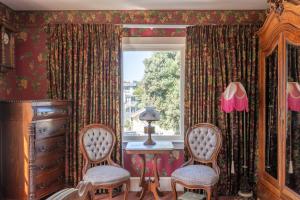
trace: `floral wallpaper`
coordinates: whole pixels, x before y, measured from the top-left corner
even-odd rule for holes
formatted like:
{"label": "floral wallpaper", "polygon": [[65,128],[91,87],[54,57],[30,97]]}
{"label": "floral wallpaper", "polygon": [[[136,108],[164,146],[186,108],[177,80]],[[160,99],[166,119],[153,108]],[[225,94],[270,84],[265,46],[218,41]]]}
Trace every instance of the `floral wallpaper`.
{"label": "floral wallpaper", "polygon": [[[265,11],[209,11],[187,10],[174,10],[170,11],[164,10],[159,11],[155,10],[145,11],[138,10],[124,11],[15,11],[0,3],[0,21],[6,21],[12,25],[15,25],[18,29],[15,52],[16,62],[16,70],[5,74],[0,74],[0,99],[38,99],[47,98],[47,93],[48,83],[46,73],[47,54],[45,26],[49,23],[103,23],[126,24],[180,24],[185,25],[208,24],[236,24],[259,23],[263,22],[265,18]],[[142,37],[184,37],[186,33],[185,29],[171,28],[147,28],[145,29],[137,28],[131,29],[124,29],[123,36]],[[169,176],[173,170],[180,166],[183,162],[183,151],[177,151],[173,154],[167,154],[162,156],[159,162],[159,171],[162,176]],[[124,166],[130,171],[133,176],[138,176],[140,168],[135,166],[140,166],[140,162],[139,157],[124,155]],[[147,165],[151,165],[149,157]]]}
{"label": "floral wallpaper", "polygon": [[46,69],[47,54],[46,41],[46,34],[43,28],[24,27],[21,32],[19,32],[17,36],[16,49],[16,63],[17,67],[16,74],[17,72],[16,85],[16,93],[19,93],[18,98],[25,99],[36,99],[47,98],[47,89],[48,87]]}
{"label": "floral wallpaper", "polygon": [[186,31],[185,29],[175,28],[127,28],[123,30],[123,36],[128,37],[185,37]]}
{"label": "floral wallpaper", "polygon": [[1,3],[0,4],[0,16],[1,22],[6,22],[8,24],[14,24],[17,19],[17,15],[16,12],[11,9],[5,5]]}
{"label": "floral wallpaper", "polygon": [[[20,27],[20,31],[17,36],[16,53],[17,76],[16,83],[16,92],[19,95],[15,98],[30,99],[47,98],[46,64],[47,56],[46,41],[46,37],[44,29],[45,25],[49,23],[103,23],[126,24],[186,24],[190,25],[197,24],[251,23],[258,23],[263,21],[265,17],[265,11],[211,11],[182,10],[178,11],[46,11],[27,11],[17,12],[17,22]],[[185,29],[168,28],[164,29],[149,29],[134,28],[134,29],[124,29],[124,36],[140,36],[145,37],[158,36],[162,37],[185,36]]]}
{"label": "floral wallpaper", "polygon": [[[163,154],[160,155],[158,159],[158,171],[160,176],[165,177],[171,176],[172,172],[176,169],[180,167],[184,162],[184,150],[176,150],[169,153]],[[142,169],[142,162],[141,158],[137,155],[129,155],[124,152],[123,151],[124,168],[127,169],[130,173],[132,177],[140,177]],[[147,155],[146,158],[146,176],[150,176],[153,175],[153,165],[152,161],[153,159],[153,155]]]}
{"label": "floral wallpaper", "polygon": [[[170,11],[164,10],[159,11],[155,10],[145,11],[137,10],[125,11],[20,11],[14,11],[0,2],[0,17],[1,21],[5,21],[10,24],[15,25],[18,29],[15,54],[16,54],[16,70],[6,74],[0,74],[0,99],[34,99],[47,98],[46,59],[47,61],[46,36],[44,29],[45,25],[49,23],[104,23],[127,24],[184,24],[188,25],[201,24],[221,24],[244,23],[259,23],[265,20],[265,11],[209,11],[187,10],[174,10]],[[162,37],[181,37],[185,36],[185,29],[171,28],[148,28],[144,29],[140,28],[124,29],[123,36]]]}
{"label": "floral wallpaper", "polygon": [[36,11],[32,12],[32,11],[17,12],[19,17],[19,23],[28,26],[38,26],[45,25],[49,23],[102,23],[125,24],[187,24],[191,25],[198,24],[243,23],[258,23],[263,21],[265,17],[265,11],[259,11],[255,10],[251,11],[211,11],[189,10],[125,10],[117,11]]}

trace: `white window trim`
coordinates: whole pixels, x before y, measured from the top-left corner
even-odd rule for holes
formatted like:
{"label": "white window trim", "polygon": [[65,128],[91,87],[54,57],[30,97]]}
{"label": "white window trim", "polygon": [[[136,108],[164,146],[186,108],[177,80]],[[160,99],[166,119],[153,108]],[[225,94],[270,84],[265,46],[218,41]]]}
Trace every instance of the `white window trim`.
{"label": "white window trim", "polygon": [[[155,51],[159,50],[163,51],[172,50],[176,50],[181,52],[181,66],[180,73],[181,71],[180,78],[180,109],[181,113],[180,118],[180,135],[168,136],[152,136],[154,140],[162,141],[166,141],[181,142],[184,140],[184,85],[185,73],[184,75],[185,67],[185,37],[122,37],[122,51]],[[146,134],[143,136],[128,136],[124,135],[124,129],[123,120],[122,118],[121,123],[122,138],[124,142],[133,141],[143,141],[147,138]],[[124,112],[123,108],[123,65],[121,68],[122,77],[121,84],[121,88],[122,92],[121,99],[122,104],[121,109],[121,116],[123,117]],[[123,52],[122,54],[122,62],[123,60]]]}

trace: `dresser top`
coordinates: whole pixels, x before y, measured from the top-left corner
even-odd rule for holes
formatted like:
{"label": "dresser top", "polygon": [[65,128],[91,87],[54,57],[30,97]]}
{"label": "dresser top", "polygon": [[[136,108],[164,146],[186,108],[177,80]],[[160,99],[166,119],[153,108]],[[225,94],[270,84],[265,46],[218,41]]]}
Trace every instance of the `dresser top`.
{"label": "dresser top", "polygon": [[15,103],[17,104],[22,103],[29,103],[33,105],[31,106],[45,106],[50,105],[63,104],[71,102],[71,100],[62,100],[46,99],[41,99],[37,100],[0,100],[0,103],[5,103],[3,104],[10,103],[8,104]]}

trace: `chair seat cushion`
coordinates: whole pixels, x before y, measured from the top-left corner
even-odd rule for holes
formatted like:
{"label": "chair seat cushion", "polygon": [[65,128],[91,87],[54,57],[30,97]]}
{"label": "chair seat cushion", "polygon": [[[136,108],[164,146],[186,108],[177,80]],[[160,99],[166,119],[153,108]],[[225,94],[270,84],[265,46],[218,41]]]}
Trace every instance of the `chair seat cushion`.
{"label": "chair seat cushion", "polygon": [[184,167],[176,169],[172,174],[172,179],[174,179],[183,182],[188,185],[195,185],[208,186],[212,186],[218,182],[219,177],[218,175],[213,168],[203,165],[189,165]]}
{"label": "chair seat cushion", "polygon": [[120,182],[128,180],[130,177],[130,173],[126,170],[122,168],[113,166],[97,166],[89,169],[87,171],[83,178],[84,181],[89,181],[94,185],[100,185],[111,184]]}

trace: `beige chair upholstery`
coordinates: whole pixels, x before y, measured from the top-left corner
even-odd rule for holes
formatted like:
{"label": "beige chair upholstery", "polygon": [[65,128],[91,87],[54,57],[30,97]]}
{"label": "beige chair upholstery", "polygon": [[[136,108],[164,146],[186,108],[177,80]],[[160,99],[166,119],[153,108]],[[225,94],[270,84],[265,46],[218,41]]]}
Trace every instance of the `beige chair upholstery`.
{"label": "beige chair upholstery", "polygon": [[115,135],[113,131],[108,127],[100,124],[94,124],[84,127],[80,132],[80,149],[83,155],[84,159],[84,166],[82,172],[84,181],[91,182],[95,191],[98,189],[107,189],[109,192],[109,199],[112,199],[112,193],[113,189],[122,185],[125,184],[125,189],[124,199],[126,200],[128,197],[128,193],[130,185],[130,175],[128,171],[122,168],[111,160],[111,154],[113,150],[115,143]]}
{"label": "beige chair upholstery", "polygon": [[[218,183],[220,170],[217,164],[217,157],[221,147],[221,131],[215,126],[211,124],[205,123],[200,123],[190,128],[186,134],[185,143],[188,149],[190,156],[189,161],[180,168],[175,170],[171,175],[173,195],[174,199],[177,199],[176,184],[180,184],[187,188],[192,189],[204,189],[207,193],[207,199],[210,200],[213,187]],[[195,164],[195,160],[199,164]]]}
{"label": "beige chair upholstery", "polygon": [[178,180],[182,181],[189,185],[195,185],[212,186],[218,182],[219,176],[216,172],[215,170],[208,166],[202,165],[188,165],[188,166],[180,168],[176,170],[172,173],[172,178]]}
{"label": "beige chair upholstery", "polygon": [[47,200],[90,200],[93,198],[92,185],[91,183],[82,181],[78,184],[77,188],[67,188],[57,192],[51,196],[46,199]]}
{"label": "beige chair upholstery", "polygon": [[87,170],[86,174],[84,175],[83,180],[88,181],[89,181],[94,184],[100,184],[98,185],[105,184],[113,184],[121,181],[125,181],[129,179],[130,177],[130,175],[128,171],[122,168],[113,166],[97,166]]}
{"label": "beige chair upholstery", "polygon": [[87,130],[83,137],[83,144],[88,156],[90,160],[95,161],[103,159],[104,157],[108,155],[109,151],[112,147],[113,143],[113,139],[112,134],[110,134],[105,128],[101,128],[99,127],[97,128],[92,128]]}
{"label": "beige chair upholstery", "polygon": [[195,127],[195,128],[191,130],[190,134],[188,136],[188,141],[190,148],[191,151],[194,157],[199,160],[210,160],[216,148],[218,138],[217,134],[214,129],[213,129],[206,127]]}

